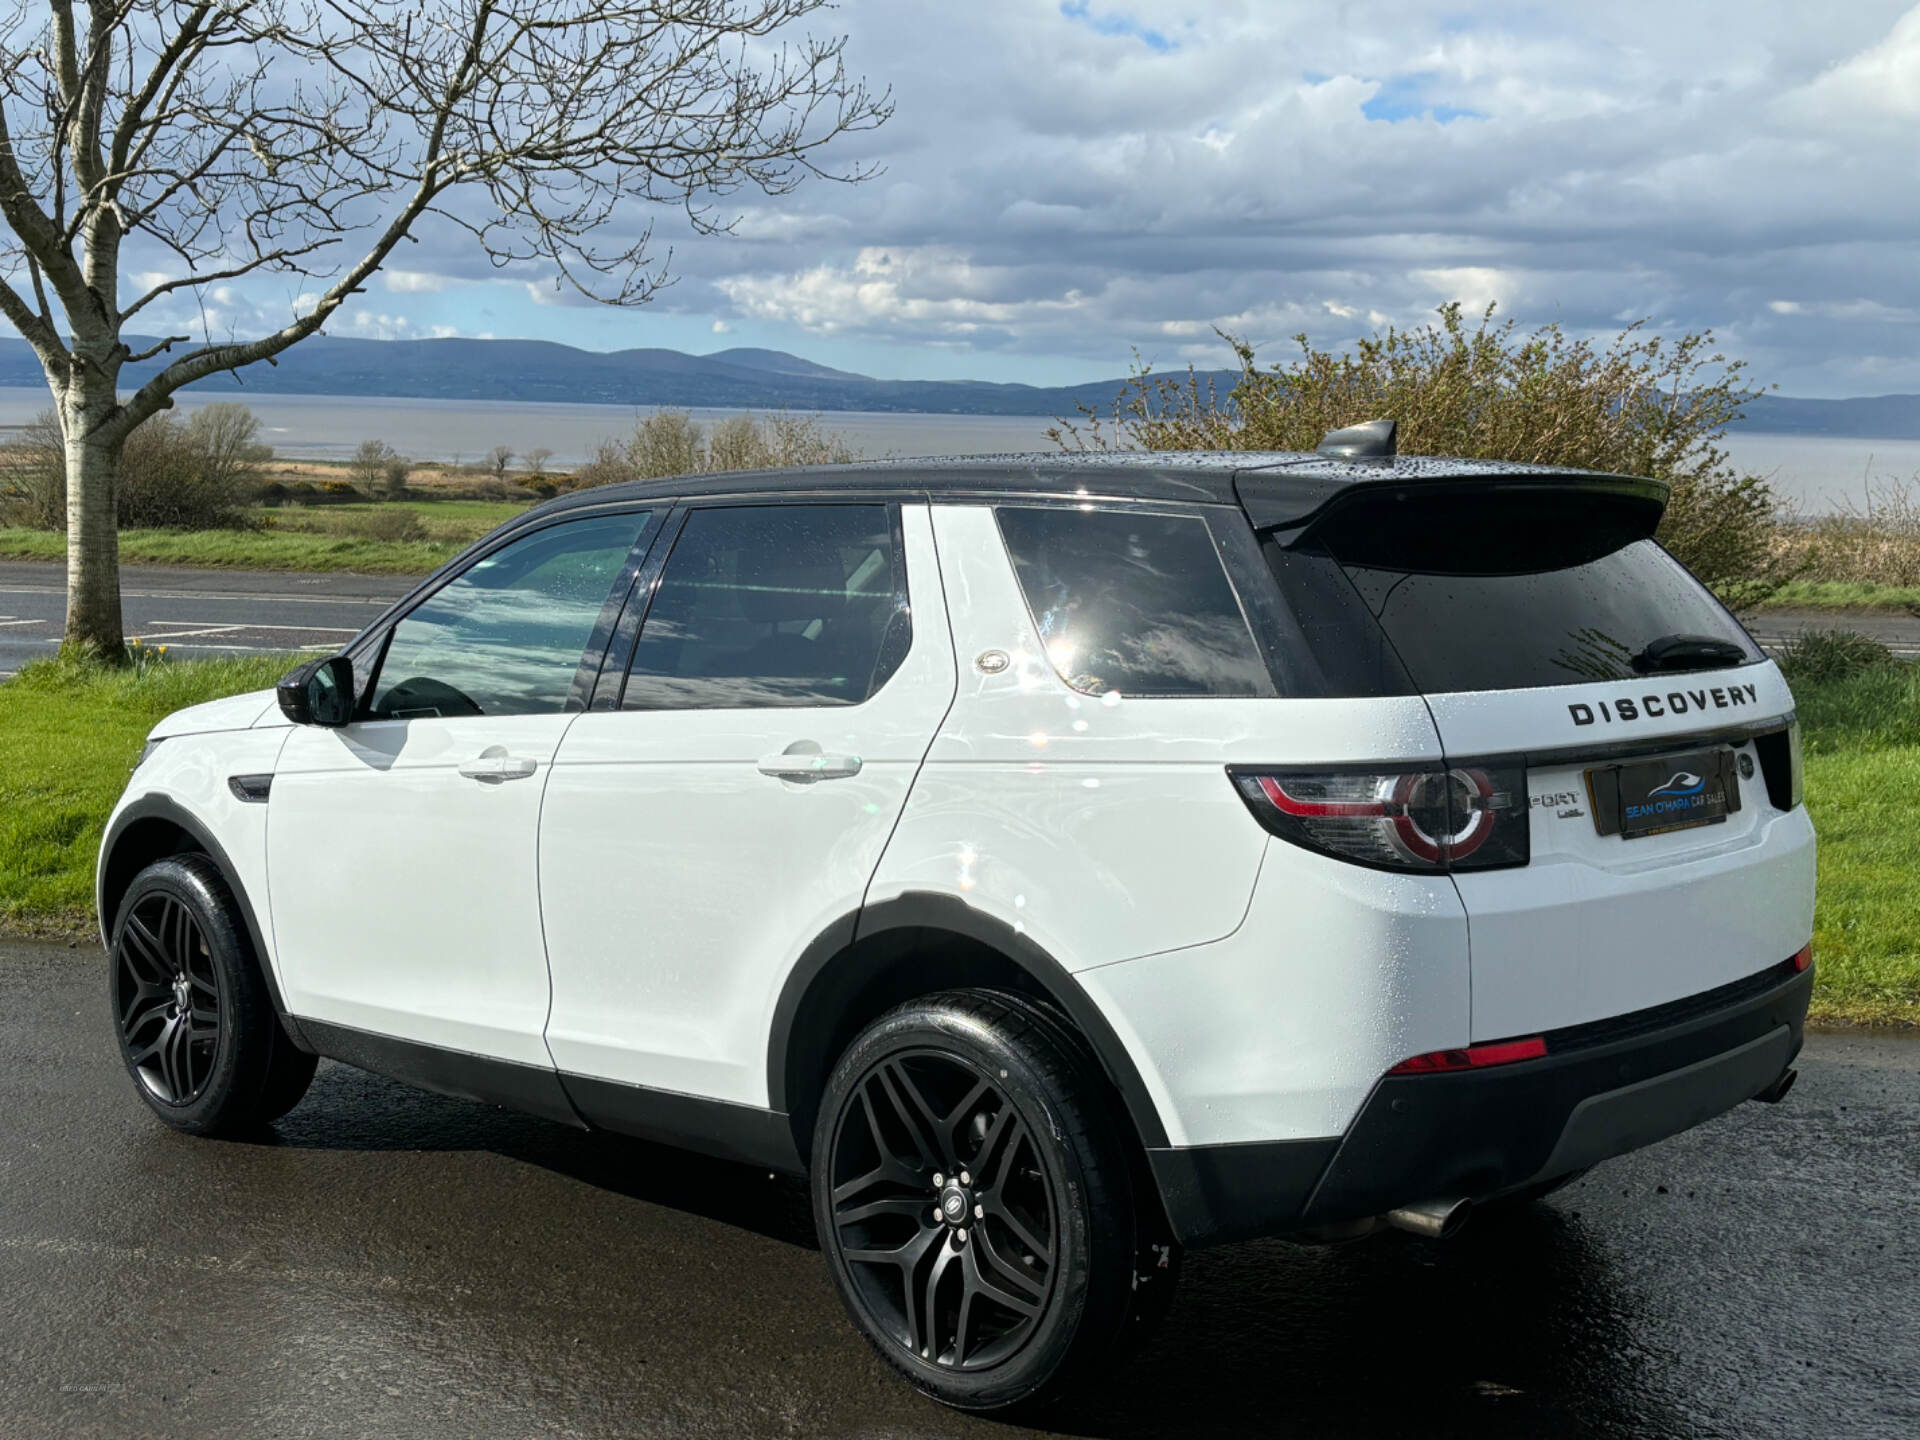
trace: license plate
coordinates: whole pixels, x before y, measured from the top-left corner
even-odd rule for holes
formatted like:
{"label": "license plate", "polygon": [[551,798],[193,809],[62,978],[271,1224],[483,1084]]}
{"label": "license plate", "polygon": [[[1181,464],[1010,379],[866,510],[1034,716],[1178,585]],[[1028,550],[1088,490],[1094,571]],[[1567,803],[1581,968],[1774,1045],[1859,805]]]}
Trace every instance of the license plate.
{"label": "license plate", "polygon": [[1725,746],[1709,749],[1590,769],[1587,774],[1596,828],[1601,835],[1616,834],[1628,840],[1723,822],[1741,806],[1733,751]]}

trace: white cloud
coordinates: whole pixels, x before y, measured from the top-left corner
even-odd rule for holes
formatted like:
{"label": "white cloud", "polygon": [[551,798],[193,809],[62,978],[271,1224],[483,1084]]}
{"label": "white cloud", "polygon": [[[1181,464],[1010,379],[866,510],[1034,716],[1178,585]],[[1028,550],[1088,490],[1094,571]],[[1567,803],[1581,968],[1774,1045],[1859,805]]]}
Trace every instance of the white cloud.
{"label": "white cloud", "polygon": [[382,272],[382,279],[386,290],[391,293],[439,293],[446,290],[449,280],[447,276],[434,273],[409,270],[390,269]]}
{"label": "white cloud", "polygon": [[1827,116],[1845,122],[1863,119],[1908,122],[1920,116],[1920,6],[1900,18],[1879,42],[1828,69],[1797,94],[1788,97],[1788,110],[1816,123]]}
{"label": "white cloud", "polygon": [[[858,370],[884,345],[908,374],[951,352],[982,378],[1003,378],[1037,355],[1058,380],[1119,372],[1133,347],[1157,363],[1221,352],[1214,324],[1276,350],[1297,330],[1336,347],[1384,325],[1418,324],[1445,298],[1600,335],[1646,315],[1667,331],[1709,327],[1791,394],[1845,391],[1872,360],[1886,383],[1920,389],[1909,318],[1920,313],[1920,187],[1906,185],[1920,105],[1920,10],[1909,0],[1849,0],[1843,7],[1746,0],[1495,1],[1443,8],[1425,0],[1096,0],[1065,13],[1057,0],[850,0],[823,22],[850,34],[849,68],[893,88],[899,109],[889,126],[828,151],[827,163],[882,166],[866,186],[810,182],[786,197],[734,196],[742,215],[731,235],[696,236],[672,210],[656,212],[658,257],[672,246],[675,283],[654,301],[695,335],[751,320],[760,339]],[[370,317],[338,322],[391,331],[448,316],[436,293],[473,284],[473,325],[578,341],[582,300],[529,269],[498,273],[454,226],[424,230],[405,270],[388,273]],[[141,316],[153,328],[284,324],[289,302],[278,279],[161,305]],[[623,333],[594,322],[610,343],[649,344],[645,312]],[[167,267],[158,251],[128,257],[128,274]],[[621,218],[631,236],[648,214]]]}

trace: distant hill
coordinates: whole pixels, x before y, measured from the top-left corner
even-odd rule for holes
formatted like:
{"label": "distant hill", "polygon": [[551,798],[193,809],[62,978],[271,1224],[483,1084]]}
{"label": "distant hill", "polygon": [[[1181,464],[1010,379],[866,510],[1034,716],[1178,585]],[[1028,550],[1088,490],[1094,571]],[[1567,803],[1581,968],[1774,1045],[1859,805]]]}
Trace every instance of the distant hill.
{"label": "distant hill", "polygon": [[[1120,377],[1052,388],[980,381],[898,381],[877,379],[830,368],[784,352],[742,347],[703,356],[656,348],[600,353],[545,341],[458,339],[379,341],[318,336],[281,355],[277,366],[252,366],[242,382],[229,375],[204,380],[195,389],[263,395],[313,395],[591,403],[625,405],[1073,417],[1082,403],[1107,410],[1129,383]],[[1823,400],[1767,395],[1750,402],[1743,432],[1920,440],[1920,394]],[[38,363],[23,339],[0,337],[0,386],[42,386]],[[124,382],[132,388],[159,370],[161,361],[127,367]],[[1201,372],[1225,393],[1239,377],[1235,371]]]}
{"label": "distant hill", "polygon": [[1822,435],[1877,439],[1920,439],[1920,395],[1894,395],[1823,400],[1767,395],[1750,402],[1739,428],[1744,431],[1796,435]]}
{"label": "distant hill", "polygon": [[[240,381],[228,374],[203,381],[194,389],[264,395],[376,396],[460,400],[543,401],[617,405],[1052,416],[1073,416],[1080,401],[1107,408],[1128,383],[1122,378],[1054,388],[971,381],[888,381],[839,371],[781,352],[741,347],[702,357],[668,349],[636,349],[602,354],[544,341],[460,339],[377,341],[318,336],[284,352],[276,366],[251,366]],[[0,386],[39,386],[45,383],[37,362],[23,339],[0,337]],[[162,361],[126,367],[122,385],[132,389],[158,371]]]}

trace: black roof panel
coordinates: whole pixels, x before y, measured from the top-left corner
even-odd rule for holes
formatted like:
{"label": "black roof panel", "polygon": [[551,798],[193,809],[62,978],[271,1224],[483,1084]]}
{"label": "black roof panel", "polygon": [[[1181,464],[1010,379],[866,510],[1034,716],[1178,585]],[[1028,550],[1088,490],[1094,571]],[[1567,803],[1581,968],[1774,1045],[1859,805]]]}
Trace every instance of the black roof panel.
{"label": "black roof panel", "polygon": [[[919,493],[942,499],[1044,497],[1233,505],[1244,502],[1257,524],[1264,526],[1303,518],[1351,486],[1518,476],[1609,479],[1589,472],[1508,462],[1405,456],[1388,461],[1344,461],[1306,452],[1204,451],[1183,452],[1063,451],[1055,452],[893,459],[828,466],[705,474],[621,483],[563,495],[528,513],[538,516],[577,506],[633,500],[698,499],[760,494],[876,496]],[[1642,480],[1629,482],[1640,488],[1656,483]]]}

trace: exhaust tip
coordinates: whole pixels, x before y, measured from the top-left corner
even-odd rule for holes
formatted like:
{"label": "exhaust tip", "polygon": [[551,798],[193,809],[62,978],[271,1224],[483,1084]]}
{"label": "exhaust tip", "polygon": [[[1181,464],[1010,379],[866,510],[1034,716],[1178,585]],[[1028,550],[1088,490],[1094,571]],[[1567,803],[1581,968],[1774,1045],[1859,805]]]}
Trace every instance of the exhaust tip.
{"label": "exhaust tip", "polygon": [[1388,1211],[1383,1218],[1395,1228],[1430,1239],[1445,1240],[1457,1235],[1470,1216],[1473,1206],[1472,1199],[1462,1197],[1426,1201]]}
{"label": "exhaust tip", "polygon": [[1793,1088],[1797,1080],[1797,1069],[1788,1068],[1771,1086],[1757,1094],[1754,1098],[1763,1103],[1776,1104],[1783,1100]]}

